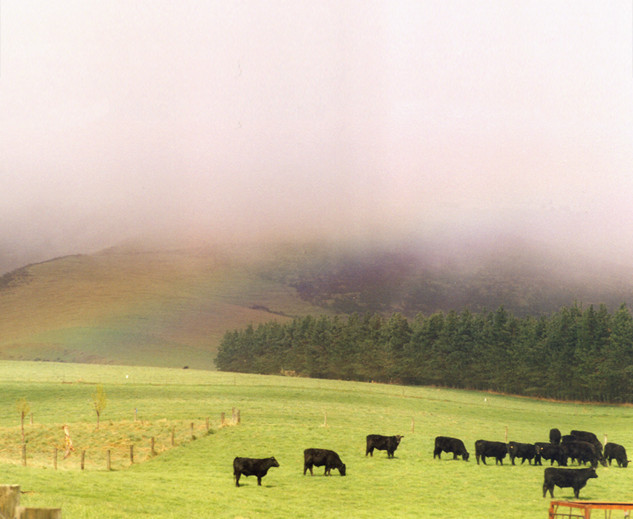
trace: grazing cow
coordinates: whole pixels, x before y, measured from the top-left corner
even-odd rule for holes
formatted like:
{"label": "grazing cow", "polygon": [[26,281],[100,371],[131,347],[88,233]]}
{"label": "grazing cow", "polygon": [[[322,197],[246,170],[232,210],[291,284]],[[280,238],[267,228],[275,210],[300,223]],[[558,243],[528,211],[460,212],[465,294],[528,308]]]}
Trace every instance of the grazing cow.
{"label": "grazing cow", "polygon": [[239,480],[241,475],[247,476],[251,476],[253,475],[257,477],[258,486],[261,486],[261,480],[267,473],[271,467],[279,467],[277,460],[273,457],[260,459],[252,458],[236,457],[233,462],[234,474],[236,484],[239,488]]}
{"label": "grazing cow", "polygon": [[572,430],[570,434],[575,440],[584,441],[588,442],[594,445],[598,453],[599,457],[602,457],[603,451],[603,446],[594,433],[588,432],[586,431]]}
{"label": "grazing cow", "polygon": [[622,445],[610,442],[605,445],[604,450],[604,456],[610,466],[613,459],[616,459],[619,467],[627,468],[629,462],[625,448]]}
{"label": "grazing cow", "polygon": [[387,451],[388,457],[394,457],[394,453],[398,446],[403,436],[399,435],[391,436],[386,436],[371,434],[366,436],[366,457],[369,453],[372,457],[374,449]]}
{"label": "grazing cow", "polygon": [[576,461],[580,464],[590,463],[593,468],[596,468],[599,462],[606,466],[606,462],[603,461],[603,457],[599,454],[595,446],[591,443],[584,441],[566,441],[562,446],[566,457]]}
{"label": "grazing cow", "polygon": [[559,466],[567,466],[567,458],[564,449],[562,445],[556,445],[549,443],[536,442],[535,445],[536,454],[535,459],[535,464],[542,465],[541,459],[550,460],[550,465],[553,465],[555,460]]}
{"label": "grazing cow", "polygon": [[573,487],[575,499],[579,499],[579,492],[586,484],[588,479],[598,477],[594,468],[574,469],[558,468],[550,467],[545,469],[544,474],[543,495],[544,499],[548,490],[552,499],[554,497],[553,492],[555,485],[560,488],[569,487]]}
{"label": "grazing cow", "polygon": [[531,464],[536,455],[535,445],[533,444],[521,443],[512,441],[508,443],[508,451],[511,461],[512,465],[515,465],[515,458],[522,458],[521,464],[523,464],[527,459],[530,465]]}
{"label": "grazing cow", "polygon": [[334,451],[325,449],[313,448],[304,449],[304,476],[308,469],[313,476],[313,466],[325,466],[324,475],[329,476],[332,468],[338,469],[341,476],[346,476],[346,465],[341,460],[338,454]]}
{"label": "grazing cow", "polygon": [[475,451],[477,464],[479,464],[480,457],[484,464],[486,464],[486,457],[494,457],[496,461],[496,464],[503,464],[503,458],[506,456],[508,449],[506,444],[502,442],[479,440],[475,441]]}
{"label": "grazing cow", "polygon": [[552,428],[549,433],[550,443],[554,445],[556,445],[560,444],[562,436],[560,430],[556,428]]}
{"label": "grazing cow", "polygon": [[434,457],[441,459],[441,452],[453,453],[453,459],[457,459],[457,455],[461,455],[464,461],[468,461],[469,455],[462,440],[456,438],[441,436],[437,436],[435,440]]}

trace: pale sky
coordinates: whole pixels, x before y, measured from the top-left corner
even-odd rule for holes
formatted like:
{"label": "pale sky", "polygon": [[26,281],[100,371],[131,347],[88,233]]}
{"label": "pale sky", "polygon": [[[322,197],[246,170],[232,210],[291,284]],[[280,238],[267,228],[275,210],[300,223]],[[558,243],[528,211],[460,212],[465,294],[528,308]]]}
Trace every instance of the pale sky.
{"label": "pale sky", "polygon": [[606,250],[633,261],[633,10],[631,1],[384,0],[258,1],[1,0],[0,5],[0,247],[4,256],[89,252],[147,232],[200,233],[212,238],[326,234],[353,235],[421,234],[449,229],[464,233],[501,228]]}

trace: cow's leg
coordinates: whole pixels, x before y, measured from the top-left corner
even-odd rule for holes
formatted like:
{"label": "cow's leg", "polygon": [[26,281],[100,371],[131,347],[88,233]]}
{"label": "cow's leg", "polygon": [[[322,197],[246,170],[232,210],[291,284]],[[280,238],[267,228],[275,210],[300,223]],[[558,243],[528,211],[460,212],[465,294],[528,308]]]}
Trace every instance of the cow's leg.
{"label": "cow's leg", "polygon": [[261,486],[261,482],[262,478],[261,476],[257,476],[258,486]]}
{"label": "cow's leg", "polygon": [[578,487],[574,487],[574,495],[576,499],[579,499],[579,492],[580,488]]}
{"label": "cow's leg", "polygon": [[240,475],[241,475],[239,472],[235,474],[236,484],[237,487],[239,487],[239,483]]}
{"label": "cow's leg", "polygon": [[544,483],[543,486],[543,498],[545,498],[548,490],[549,490],[552,499],[554,497],[553,495],[553,491],[554,485],[552,484],[551,486],[546,483]]}

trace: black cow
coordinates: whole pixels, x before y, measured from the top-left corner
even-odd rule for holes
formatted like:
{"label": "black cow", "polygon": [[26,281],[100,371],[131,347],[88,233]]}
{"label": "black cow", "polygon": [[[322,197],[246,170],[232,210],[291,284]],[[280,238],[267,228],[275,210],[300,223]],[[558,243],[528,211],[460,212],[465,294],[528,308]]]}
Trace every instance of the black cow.
{"label": "black cow", "polygon": [[261,486],[261,480],[267,473],[271,467],[279,467],[277,460],[273,457],[260,459],[256,458],[235,457],[233,462],[234,474],[236,484],[239,488],[239,480],[241,475],[247,476],[251,476],[253,475],[257,477],[258,485]]}
{"label": "black cow", "polygon": [[596,468],[599,462],[606,465],[601,454],[599,454],[595,446],[591,443],[584,441],[579,441],[566,441],[562,446],[566,457],[576,461],[580,464],[590,463],[593,468]]}
{"label": "black cow", "polygon": [[613,459],[616,459],[619,467],[627,468],[629,460],[625,449],[622,445],[610,442],[605,445],[604,450],[604,456],[610,466]]}
{"label": "black cow", "polygon": [[372,457],[374,449],[387,451],[388,457],[393,457],[396,450],[403,436],[399,435],[391,436],[386,436],[371,434],[366,436],[366,457],[369,453]]}
{"label": "black cow", "polygon": [[508,451],[511,461],[512,465],[515,465],[515,458],[522,458],[521,464],[523,464],[527,459],[530,465],[536,456],[536,450],[534,444],[521,443],[512,441],[508,443]]}
{"label": "black cow", "polygon": [[304,476],[308,469],[313,476],[313,466],[325,466],[324,475],[329,476],[332,468],[338,469],[341,476],[346,476],[346,465],[341,460],[338,454],[334,451],[325,449],[313,448],[304,449]]}
{"label": "black cow", "polygon": [[595,446],[600,457],[602,457],[603,450],[603,446],[601,442],[600,442],[595,434],[587,431],[572,430],[570,434],[576,440],[589,442]]}
{"label": "black cow", "polygon": [[464,461],[468,461],[469,455],[462,440],[455,438],[443,436],[437,436],[435,440],[434,457],[441,459],[441,452],[453,453],[453,459],[457,459],[457,455],[461,455]]}
{"label": "black cow", "polygon": [[579,499],[579,492],[586,484],[588,479],[598,477],[594,468],[575,469],[559,468],[550,467],[545,469],[544,473],[543,496],[545,499],[548,489],[552,498],[554,497],[553,492],[555,485],[560,488],[569,487],[573,488],[575,498]]}
{"label": "black cow", "polygon": [[553,465],[555,460],[559,466],[567,466],[567,458],[562,445],[556,445],[549,443],[537,442],[535,445],[536,454],[535,459],[535,464],[542,465],[541,459],[550,460],[550,465]]}
{"label": "black cow", "polygon": [[541,452],[543,447],[550,445],[550,443],[546,442],[536,442],[534,443],[535,449],[535,453],[534,464],[537,465],[542,465]]}
{"label": "black cow", "polygon": [[556,428],[552,428],[549,433],[550,443],[554,445],[556,445],[560,444],[562,436],[560,430]]}
{"label": "black cow", "polygon": [[508,451],[507,445],[503,442],[480,440],[475,441],[475,452],[477,464],[479,464],[480,457],[484,464],[486,464],[486,457],[494,457],[496,461],[496,464],[503,464],[503,459],[506,455]]}

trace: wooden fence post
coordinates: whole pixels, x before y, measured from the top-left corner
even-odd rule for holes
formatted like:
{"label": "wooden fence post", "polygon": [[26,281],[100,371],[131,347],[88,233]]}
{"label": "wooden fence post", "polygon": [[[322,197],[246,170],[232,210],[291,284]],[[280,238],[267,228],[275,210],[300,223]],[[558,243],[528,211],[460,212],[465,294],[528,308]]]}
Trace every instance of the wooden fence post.
{"label": "wooden fence post", "polygon": [[0,514],[2,517],[13,518],[15,517],[15,509],[19,506],[20,494],[20,485],[0,485]]}
{"label": "wooden fence post", "polygon": [[207,417],[206,420],[206,430],[208,431],[210,430],[209,417]]}
{"label": "wooden fence post", "polygon": [[130,461],[133,465],[134,461],[134,446],[132,443],[130,446]]}
{"label": "wooden fence post", "polygon": [[157,454],[155,448],[155,437],[151,437],[151,455],[154,456]]}
{"label": "wooden fence post", "polygon": [[236,413],[236,409],[234,406],[232,409],[232,420],[233,424],[236,424],[237,422]]}
{"label": "wooden fence post", "polygon": [[191,430],[191,439],[193,440],[197,439],[196,438],[194,434],[194,422],[191,422],[190,426]]}
{"label": "wooden fence post", "polygon": [[83,471],[85,467],[85,455],[86,451],[84,450],[82,450],[81,455],[81,470]]}
{"label": "wooden fence post", "polygon": [[175,444],[175,426],[173,426],[171,432],[171,446],[173,447]]}
{"label": "wooden fence post", "polygon": [[107,471],[111,471],[111,450],[107,450],[106,462],[107,470]]}
{"label": "wooden fence post", "polygon": [[54,450],[53,459],[53,465],[55,470],[57,470],[58,451],[58,450],[55,446]]}
{"label": "wooden fence post", "polygon": [[26,448],[26,443],[22,444],[22,465],[25,466],[27,465]]}
{"label": "wooden fence post", "polygon": [[236,423],[239,424],[241,423],[241,418],[240,411],[241,410],[237,409],[237,419]]}
{"label": "wooden fence post", "polygon": [[15,519],[61,519],[61,508],[37,508],[23,507],[21,506],[16,508],[16,512]]}

